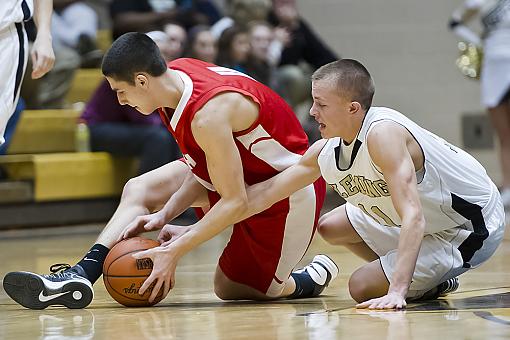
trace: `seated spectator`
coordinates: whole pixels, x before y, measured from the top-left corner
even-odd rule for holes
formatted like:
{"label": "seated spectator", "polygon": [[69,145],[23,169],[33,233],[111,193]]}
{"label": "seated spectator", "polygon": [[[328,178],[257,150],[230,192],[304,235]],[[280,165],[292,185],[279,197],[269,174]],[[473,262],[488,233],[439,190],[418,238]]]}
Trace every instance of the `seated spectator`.
{"label": "seated spectator", "polygon": [[[21,96],[25,99],[26,109],[55,109],[64,108],[67,104],[65,101],[65,97],[72,85],[75,73],[80,67],[82,59],[76,50],[58,43],[53,39],[53,48],[55,56],[55,62],[54,66],[49,72],[39,79],[32,79],[30,75],[32,67],[32,60],[28,57],[27,69],[21,87]],[[25,25],[29,42],[32,43],[35,38],[35,26],[33,20],[29,20]]]}
{"label": "seated spectator", "polygon": [[276,68],[279,62],[283,46],[288,38],[286,31],[281,30],[279,35],[271,25],[264,21],[259,21],[249,23],[250,48],[251,46],[249,57],[246,66],[247,73],[259,81],[273,88],[276,86],[274,77]]}
{"label": "seated spectator", "polygon": [[265,21],[271,8],[271,0],[225,0],[226,16],[221,19],[212,26],[211,30],[216,39],[220,38],[224,30],[233,26],[238,26],[248,30],[248,24],[253,21]]}
{"label": "seated spectator", "polygon": [[217,53],[218,55],[217,41],[210,30],[209,26],[199,25],[192,28],[188,33],[188,38],[186,46],[184,52],[184,56],[186,57],[198,59],[207,62],[212,63],[216,63]]}
{"label": "seated spectator", "polygon": [[179,1],[169,0],[160,0],[156,1],[146,0],[113,0],[110,5],[110,15],[112,19],[112,34],[114,40],[121,35],[129,31],[147,32],[157,30],[162,30],[167,23],[174,22],[179,24],[188,29],[198,24],[211,25],[219,18],[220,14],[213,2],[209,0]]}
{"label": "seated spectator", "polygon": [[172,23],[165,25],[164,32],[159,31],[149,32],[148,34],[157,44],[161,51],[162,55],[165,60],[170,61],[182,57],[185,44],[187,40],[187,36],[186,32],[183,27],[177,24]]}
{"label": "seated spectator", "polygon": [[[179,149],[173,137],[162,124],[159,114],[155,112],[148,116],[143,115],[131,106],[119,104],[116,92],[111,89],[108,83],[105,79],[96,90],[91,99],[87,104],[81,118],[88,125],[90,132],[90,147],[92,151],[105,151],[117,156],[134,156],[140,158],[139,174],[155,169],[179,157]],[[152,32],[148,34],[164,52],[165,58],[176,58],[181,56],[186,37],[183,28],[176,25],[166,27],[167,35],[163,32]]]}
{"label": "seated spectator", "polygon": [[298,65],[304,61],[310,65],[314,70],[328,63],[339,59],[332,50],[326,45],[320,39],[300,16],[298,10],[295,0],[273,0],[273,9],[269,16],[269,21],[273,26],[283,28],[288,31],[291,37],[283,50],[280,62],[280,66],[285,65]]}
{"label": "seated spectator", "polygon": [[277,28],[286,30],[290,36],[282,51],[279,66],[276,73],[276,91],[293,107],[311,142],[320,138],[319,131],[315,128],[316,124],[308,113],[311,103],[311,84],[310,77],[314,70],[327,63],[339,59],[331,49],[327,47],[300,16],[295,0],[273,0],[273,7],[268,20]]}
{"label": "seated spectator", "polygon": [[223,32],[218,42],[218,52],[217,65],[227,67],[247,74],[246,65],[250,51],[250,46],[248,32],[240,27],[236,26],[232,26]]}
{"label": "seated spectator", "polygon": [[60,45],[74,50],[80,55],[82,67],[91,67],[89,68],[99,67],[102,57],[102,51],[99,50],[96,43],[98,24],[98,16],[96,12],[83,1],[75,0],[53,0],[54,12],[52,18],[52,26],[51,28],[54,45]]}

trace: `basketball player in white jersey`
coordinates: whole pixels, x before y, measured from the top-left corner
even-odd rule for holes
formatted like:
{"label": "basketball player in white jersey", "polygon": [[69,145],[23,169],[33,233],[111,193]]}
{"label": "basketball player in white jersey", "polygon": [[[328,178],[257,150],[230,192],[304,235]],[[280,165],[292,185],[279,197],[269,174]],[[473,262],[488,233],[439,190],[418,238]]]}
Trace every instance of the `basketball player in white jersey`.
{"label": "basketball player in white jersey", "polygon": [[4,134],[7,123],[15,109],[19,96],[20,87],[26,67],[28,58],[28,41],[24,26],[24,22],[34,17],[38,33],[31,52],[33,66],[32,79],[38,79],[48,72],[53,66],[55,60],[50,29],[53,0],[1,0],[0,5],[0,80],[0,135],[0,145],[4,143]]}
{"label": "basketball player in white jersey", "polygon": [[344,59],[326,65],[317,70],[312,77],[312,94],[314,101],[310,113],[318,123],[323,140],[316,142],[297,163],[271,179],[251,187],[247,191],[253,213],[304,187],[322,175],[326,181],[347,203],[322,216],[319,222],[319,232],[328,243],[345,246],[368,262],[353,273],[349,281],[350,294],[358,303],[357,308],[393,309],[406,307],[406,299],[434,298],[459,288],[457,276],[480,265],[492,255],[502,240],[504,229],[504,211],[499,192],[480,163],[467,153],[417,125],[397,111],[383,107],[371,107],[374,84],[367,69],[356,60]]}

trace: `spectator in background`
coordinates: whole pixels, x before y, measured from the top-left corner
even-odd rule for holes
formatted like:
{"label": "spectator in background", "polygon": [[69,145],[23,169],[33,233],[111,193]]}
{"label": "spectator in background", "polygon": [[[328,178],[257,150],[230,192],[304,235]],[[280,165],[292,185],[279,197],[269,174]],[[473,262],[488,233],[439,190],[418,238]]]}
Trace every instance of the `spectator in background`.
{"label": "spectator in background", "polygon": [[110,13],[112,20],[112,32],[114,40],[121,35],[129,31],[147,32],[157,30],[162,30],[165,24],[172,22],[178,23],[187,29],[199,24],[211,25],[219,18],[220,14],[213,2],[209,0],[183,0],[179,1],[167,0],[113,0],[110,5]]}
{"label": "spectator in background", "polygon": [[249,23],[250,52],[246,68],[248,73],[257,80],[272,88],[276,87],[274,76],[278,64],[280,59],[283,47],[289,37],[286,31],[281,30],[278,33],[271,25],[264,21],[257,21]]}
{"label": "spectator in background", "polygon": [[220,38],[224,30],[233,26],[238,26],[247,29],[250,22],[255,21],[262,21],[266,20],[270,9],[271,9],[271,0],[225,0],[225,6],[227,15],[213,25],[211,28],[213,35],[218,39]]}
{"label": "spectator in background", "polygon": [[226,67],[245,73],[247,73],[246,66],[250,51],[250,45],[248,31],[238,26],[233,26],[224,30],[218,42],[218,53],[217,64]]}
{"label": "spectator in background", "polygon": [[[481,101],[483,106],[487,108],[500,143],[500,159],[502,171],[502,177],[501,196],[506,210],[510,211],[510,1],[503,1],[470,0],[465,1],[464,5],[453,13],[450,23],[450,28],[463,39],[478,46],[483,46],[484,55],[481,71]],[[478,17],[481,21],[483,29],[482,39],[464,24]]]}
{"label": "spectator in background", "polygon": [[273,0],[273,6],[272,11],[269,16],[269,22],[276,27],[284,28],[292,36],[283,50],[280,62],[280,66],[287,65],[297,65],[303,62],[308,63],[314,70],[328,63],[338,59],[334,52],[326,45],[322,41],[313,31],[299,14],[295,0]]}
{"label": "spectator in background", "polygon": [[318,131],[315,127],[315,123],[308,113],[311,103],[310,93],[311,89],[310,76],[315,70],[323,65],[338,59],[334,52],[327,46],[320,39],[300,16],[295,0],[273,0],[272,10],[269,16],[269,22],[278,28],[286,30],[290,36],[282,52],[280,61],[276,76],[277,92],[293,107],[311,142],[320,138]]}
{"label": "spectator in background", "polygon": [[197,25],[191,29],[188,33],[188,37],[186,46],[184,52],[184,56],[186,57],[198,59],[207,62],[212,63],[216,63],[216,60],[218,53],[217,41],[210,30],[210,26],[201,25]]}
{"label": "spectator in background", "polygon": [[[26,73],[21,88],[21,97],[25,99],[26,109],[57,109],[65,107],[65,97],[71,86],[74,78],[75,73],[80,67],[82,59],[77,51],[70,47],[65,46],[54,39],[53,42],[53,47],[55,58],[54,67],[43,77],[36,79],[29,76],[30,71]],[[33,20],[24,24],[27,30],[28,39],[31,43],[35,40],[36,32],[35,26]],[[32,61],[29,59],[27,67],[29,71],[33,68]]]}
{"label": "spectator in background", "polygon": [[182,56],[185,44],[187,40],[187,36],[186,32],[183,27],[177,24],[171,23],[164,26],[164,30],[162,36],[159,31],[151,32],[148,34],[157,44],[161,52],[163,57],[166,61],[170,61],[178,58]]}
{"label": "spectator in background", "polygon": [[[88,125],[90,132],[90,146],[92,151],[105,151],[117,156],[135,156],[140,158],[139,175],[159,167],[179,157],[179,149],[173,137],[162,124],[159,114],[155,112],[147,116],[143,115],[131,106],[119,104],[116,92],[112,90],[105,79],[96,90],[91,99],[87,104],[81,118]],[[174,24],[170,24],[165,27],[165,32],[159,31],[147,33],[156,43],[160,49],[166,62],[181,57],[187,34],[181,26]]]}
{"label": "spectator in background", "polygon": [[54,0],[54,13],[52,17],[52,32],[54,45],[60,45],[74,50],[80,55],[82,67],[89,68],[99,67],[102,57],[102,51],[98,49],[96,42],[98,25],[98,15],[93,9],[82,1],[76,0]]}

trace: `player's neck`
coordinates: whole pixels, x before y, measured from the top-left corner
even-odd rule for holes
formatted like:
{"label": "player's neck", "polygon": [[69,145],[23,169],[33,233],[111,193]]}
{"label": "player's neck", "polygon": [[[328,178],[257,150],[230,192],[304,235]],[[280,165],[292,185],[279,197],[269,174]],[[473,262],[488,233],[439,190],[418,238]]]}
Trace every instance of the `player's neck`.
{"label": "player's neck", "polygon": [[166,107],[174,109],[176,108],[182,96],[184,88],[184,84],[182,80],[178,74],[174,70],[168,69],[161,77],[160,88],[163,101],[161,107]]}

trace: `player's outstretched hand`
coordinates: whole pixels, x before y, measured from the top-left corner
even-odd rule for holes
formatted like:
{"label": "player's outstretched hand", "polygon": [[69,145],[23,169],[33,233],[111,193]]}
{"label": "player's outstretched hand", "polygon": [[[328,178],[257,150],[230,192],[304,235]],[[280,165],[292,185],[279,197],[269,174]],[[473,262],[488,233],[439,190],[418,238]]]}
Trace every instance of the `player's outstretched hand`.
{"label": "player's outstretched hand", "polygon": [[149,302],[153,302],[161,289],[163,289],[163,299],[167,295],[170,290],[175,286],[175,272],[177,264],[179,258],[174,251],[172,247],[166,247],[160,246],[153,248],[147,250],[135,253],[131,256],[136,259],[149,258],[153,261],[153,268],[151,274],[143,283],[139,290],[139,294],[143,295],[147,289],[153,285],[152,292],[149,298]]}
{"label": "player's outstretched hand", "polygon": [[33,45],[31,53],[32,67],[33,70],[31,74],[32,79],[39,79],[52,69],[55,61],[55,57],[54,52],[52,46],[51,39],[42,35],[38,35]]}
{"label": "player's outstretched hand", "polygon": [[118,242],[124,239],[130,238],[138,235],[142,233],[155,230],[159,230],[165,226],[166,220],[165,216],[160,211],[155,213],[136,217],[124,230],[119,237]]}
{"label": "player's outstretched hand", "polygon": [[356,308],[381,309],[402,309],[406,307],[405,297],[397,293],[388,293],[387,295],[360,303],[356,305]]}
{"label": "player's outstretched hand", "polygon": [[172,225],[168,224],[163,227],[158,236],[158,240],[161,244],[161,246],[165,246],[170,244],[177,240],[179,238],[190,230],[190,226],[186,226]]}

